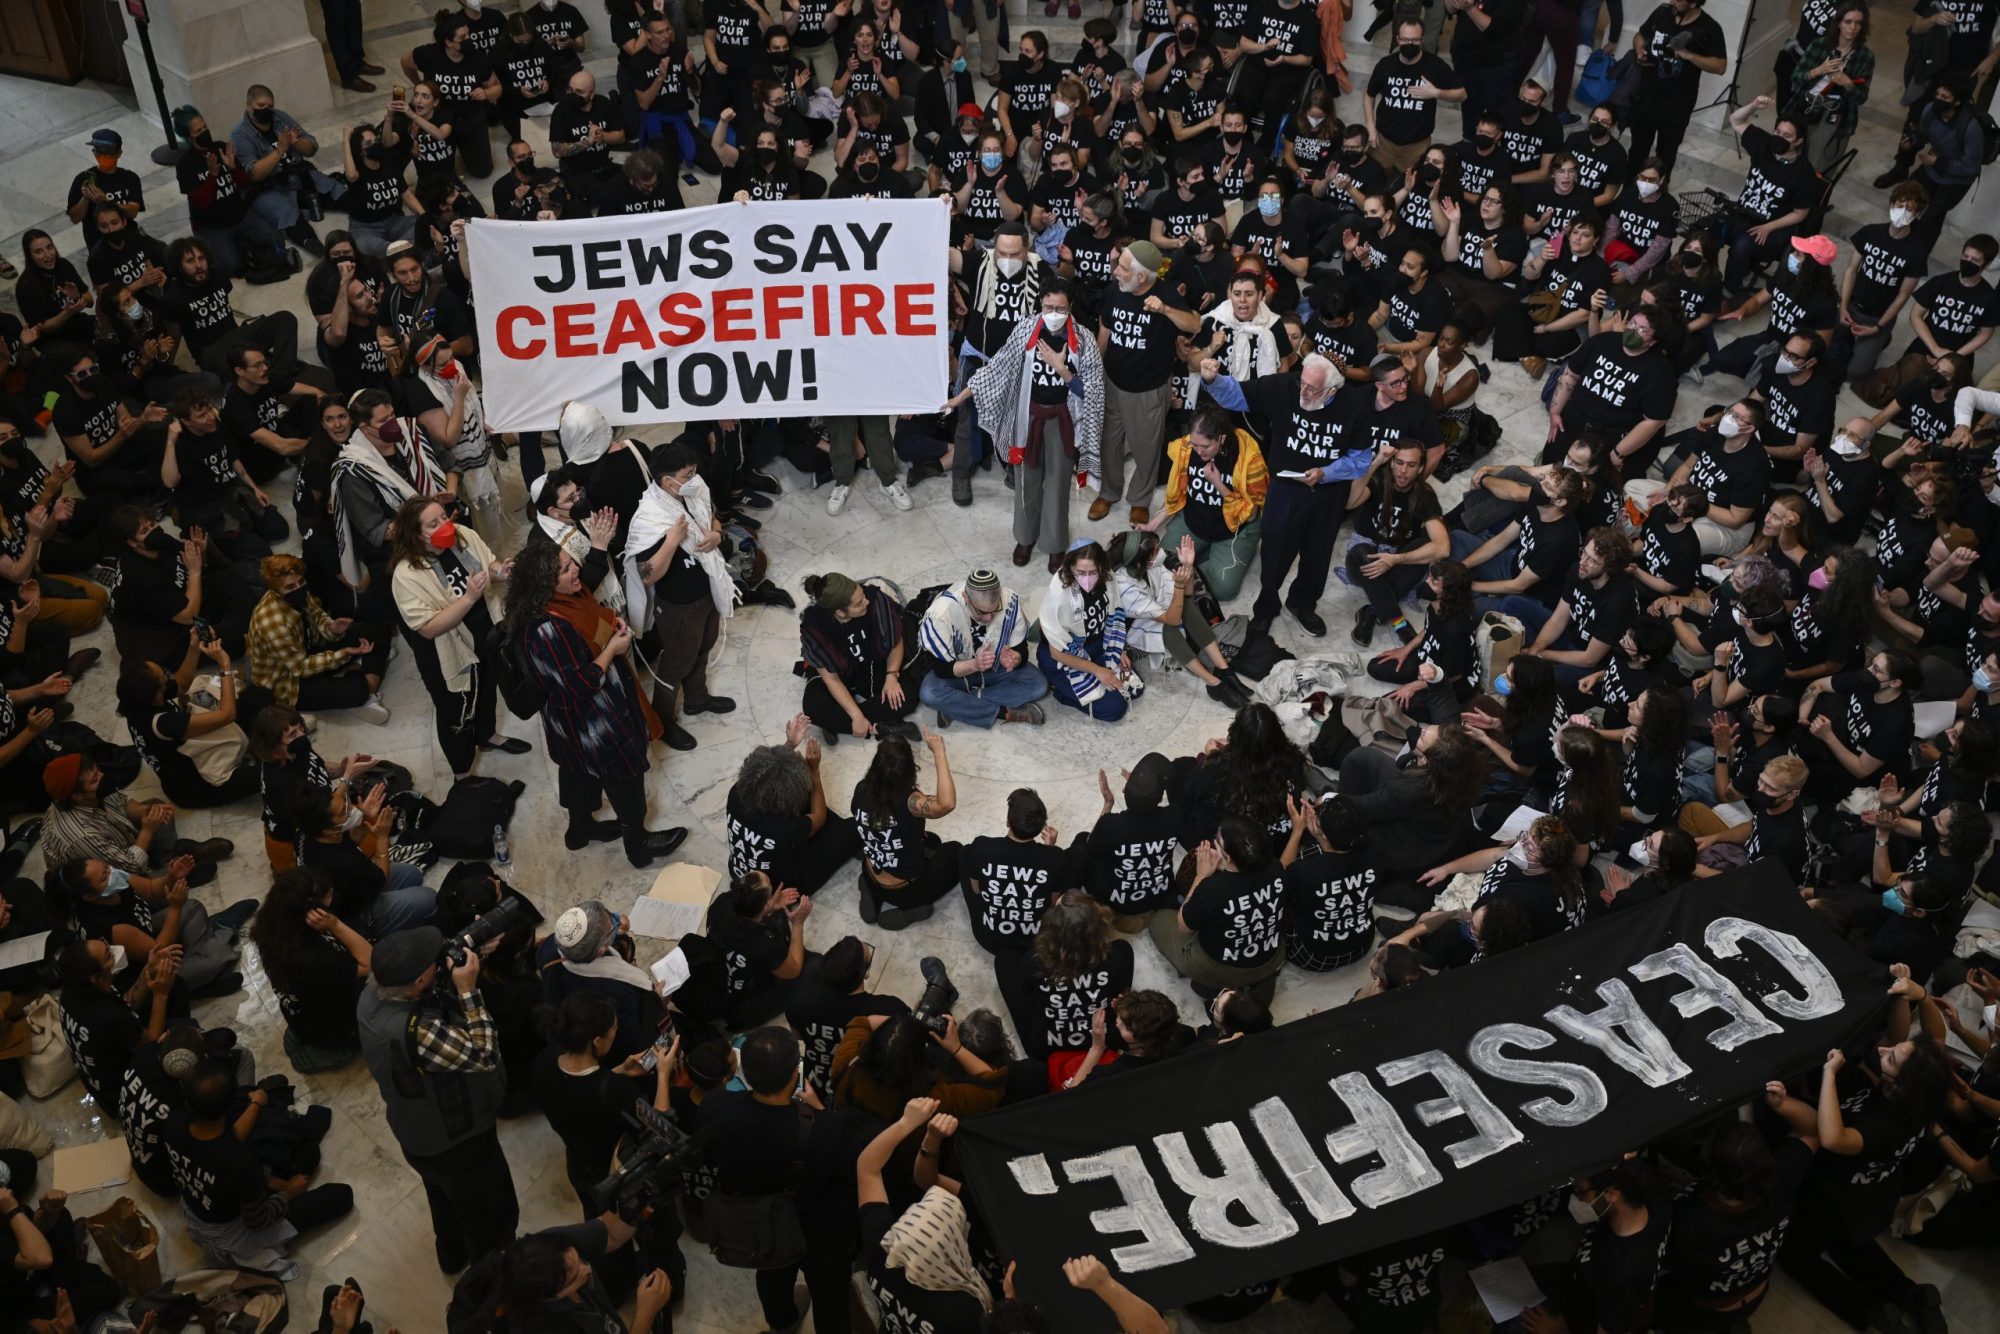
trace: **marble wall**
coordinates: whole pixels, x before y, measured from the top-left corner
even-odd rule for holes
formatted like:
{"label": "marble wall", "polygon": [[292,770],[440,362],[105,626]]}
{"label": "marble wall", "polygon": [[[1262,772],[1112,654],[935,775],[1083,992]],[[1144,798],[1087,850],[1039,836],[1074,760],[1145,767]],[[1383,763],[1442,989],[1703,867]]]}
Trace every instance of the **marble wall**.
{"label": "marble wall", "polygon": [[[281,91],[286,111],[302,119],[332,109],[332,89],[322,45],[307,21],[305,0],[150,0],[150,38],[170,109],[190,102],[221,127],[232,125],[240,118],[246,87],[259,82]],[[121,9],[117,12],[126,29],[125,54],[136,83],[142,115],[158,119],[137,34],[137,22]]]}

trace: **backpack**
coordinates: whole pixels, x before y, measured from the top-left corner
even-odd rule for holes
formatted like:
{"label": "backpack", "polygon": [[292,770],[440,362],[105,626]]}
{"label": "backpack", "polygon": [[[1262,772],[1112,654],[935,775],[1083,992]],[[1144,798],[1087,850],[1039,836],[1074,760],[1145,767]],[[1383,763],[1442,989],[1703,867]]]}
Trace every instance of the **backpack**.
{"label": "backpack", "polygon": [[511,713],[524,720],[536,717],[546,705],[547,693],[530,669],[521,638],[531,627],[524,627],[521,634],[515,634],[504,622],[493,627],[483,648],[482,660],[493,665],[498,693]]}
{"label": "backpack", "polygon": [[487,858],[493,854],[493,829],[506,826],[525,783],[508,783],[494,778],[471,776],[457,780],[421,830],[440,856],[458,859]]}
{"label": "backpack", "polygon": [[1983,138],[1981,160],[1982,165],[1991,165],[2000,159],[2000,125],[1989,111],[1983,108],[1974,108],[1982,131]]}

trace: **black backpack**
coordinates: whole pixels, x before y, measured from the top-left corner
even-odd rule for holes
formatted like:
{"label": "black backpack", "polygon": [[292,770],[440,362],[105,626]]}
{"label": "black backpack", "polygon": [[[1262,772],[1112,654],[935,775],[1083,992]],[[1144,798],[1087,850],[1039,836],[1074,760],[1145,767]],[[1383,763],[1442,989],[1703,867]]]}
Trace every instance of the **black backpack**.
{"label": "black backpack", "polygon": [[538,716],[546,704],[546,692],[531,671],[521,639],[529,627],[525,627],[517,634],[504,622],[493,627],[484,646],[483,660],[493,665],[498,693],[511,713],[524,720]]}
{"label": "black backpack", "polygon": [[1983,165],[1991,165],[2000,159],[2000,125],[1989,111],[1981,108],[1975,109],[1983,136],[1981,161]]}

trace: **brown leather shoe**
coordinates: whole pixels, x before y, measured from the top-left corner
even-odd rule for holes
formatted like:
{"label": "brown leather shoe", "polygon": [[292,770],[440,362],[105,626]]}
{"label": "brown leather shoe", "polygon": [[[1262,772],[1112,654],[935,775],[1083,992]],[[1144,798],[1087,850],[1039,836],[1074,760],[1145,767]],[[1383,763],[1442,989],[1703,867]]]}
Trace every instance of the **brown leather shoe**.
{"label": "brown leather shoe", "polygon": [[1027,565],[1032,555],[1032,548],[1026,544],[1018,544],[1013,549],[1012,558],[1013,564],[1017,567],[1023,567]]}
{"label": "brown leather shoe", "polygon": [[1523,371],[1531,378],[1538,379],[1542,378],[1547,364],[1546,358],[1538,355],[1529,355],[1521,358],[1518,363]]}
{"label": "brown leather shoe", "polygon": [[1146,523],[1150,517],[1149,507],[1142,505],[1135,505],[1130,508],[1129,519],[1134,526]]}
{"label": "brown leather shoe", "polygon": [[1101,520],[1107,516],[1111,509],[1111,503],[1100,496],[1090,506],[1087,512],[1088,519],[1092,521]]}

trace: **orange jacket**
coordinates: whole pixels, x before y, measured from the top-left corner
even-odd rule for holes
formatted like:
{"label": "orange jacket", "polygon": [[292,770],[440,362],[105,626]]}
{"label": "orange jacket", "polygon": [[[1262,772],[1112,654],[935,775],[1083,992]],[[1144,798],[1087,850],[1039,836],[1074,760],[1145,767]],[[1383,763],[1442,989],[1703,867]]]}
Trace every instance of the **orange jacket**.
{"label": "orange jacket", "polygon": [[[1260,448],[1248,431],[1239,428],[1235,432],[1237,459],[1230,479],[1230,493],[1223,505],[1224,522],[1232,533],[1239,531],[1246,522],[1257,517],[1264,507],[1268,490],[1269,476]],[[1180,511],[1186,502],[1191,451],[1190,437],[1184,436],[1167,443],[1170,467],[1166,490],[1166,513],[1171,515]]]}

